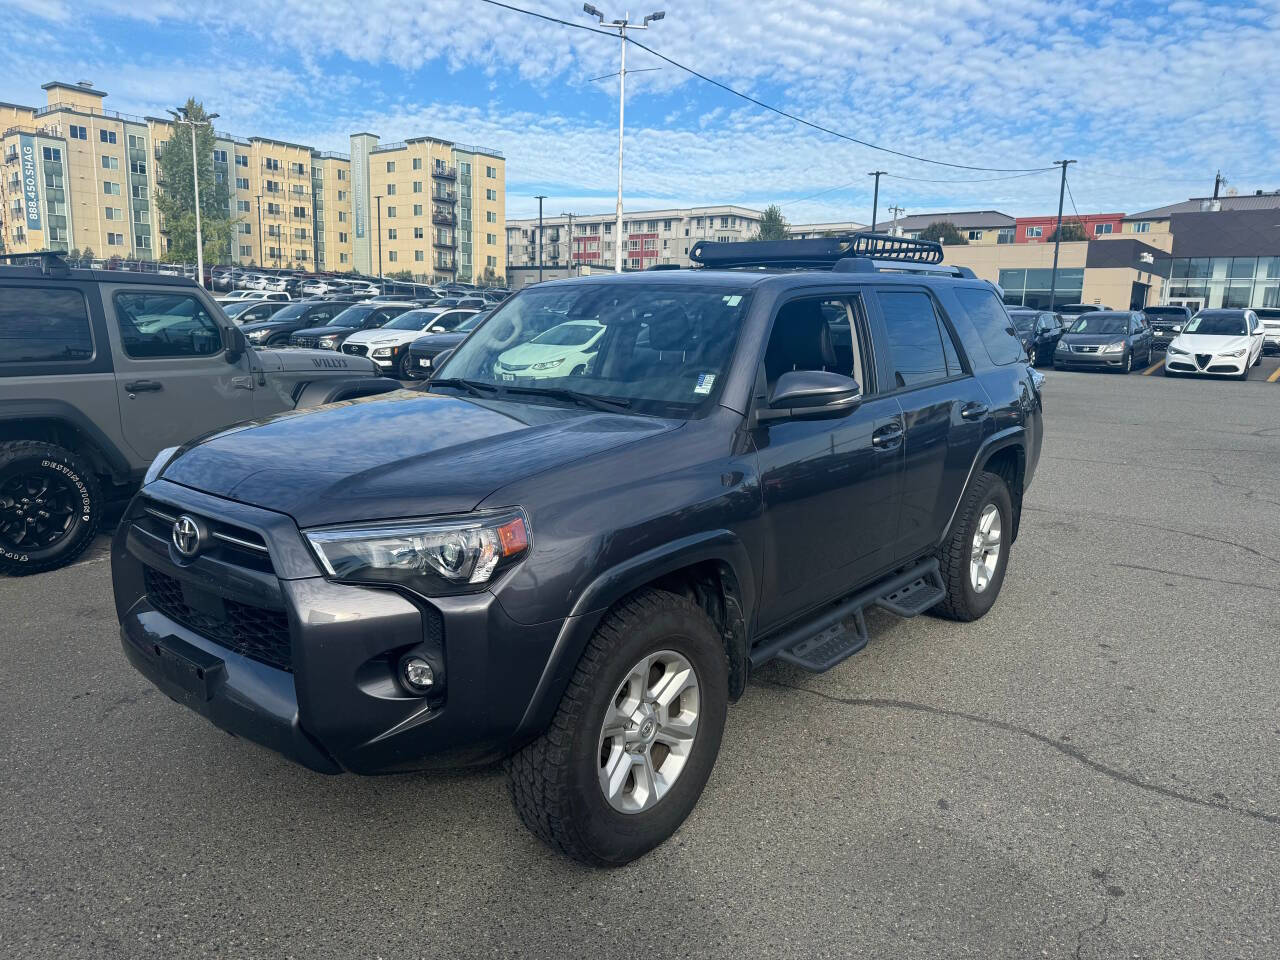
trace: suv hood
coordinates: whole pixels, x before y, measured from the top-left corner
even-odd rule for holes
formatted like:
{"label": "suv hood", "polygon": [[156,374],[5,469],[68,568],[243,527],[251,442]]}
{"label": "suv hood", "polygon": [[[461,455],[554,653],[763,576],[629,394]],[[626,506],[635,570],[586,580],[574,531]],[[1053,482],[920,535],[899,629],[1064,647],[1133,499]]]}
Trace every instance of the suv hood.
{"label": "suv hood", "polygon": [[1181,334],[1171,341],[1170,346],[1179,348],[1190,353],[1218,354],[1243,349],[1247,349],[1250,345],[1250,338],[1246,336]]}
{"label": "suv hood", "polygon": [[420,336],[412,342],[410,349],[411,353],[433,356],[444,350],[457,346],[468,336],[469,331],[465,332],[453,331]]}
{"label": "suv hood", "polygon": [[407,344],[422,336],[422,330],[391,329],[374,328],[372,329],[358,331],[348,338],[344,343],[363,343],[372,346],[391,346]]}
{"label": "suv hood", "polygon": [[368,358],[344,354],[329,350],[302,348],[288,348],[284,349],[268,346],[251,347],[267,375],[282,373],[314,373],[318,371],[344,371],[354,375],[374,375],[378,373],[376,365]]}
{"label": "suv hood", "polygon": [[496,400],[467,398],[403,390],[246,423],[209,436],[182,451],[164,470],[163,478],[195,489],[290,515],[300,527],[469,512],[494,491],[519,479],[680,427],[681,421]]}
{"label": "suv hood", "polygon": [[1098,333],[1083,333],[1079,334],[1064,334],[1061,338],[1061,342],[1068,344],[1085,345],[1104,345],[1127,340],[1129,335],[1125,333],[1102,334]]}
{"label": "suv hood", "polygon": [[345,339],[360,329],[344,326],[335,326],[323,325],[316,327],[308,327],[294,331],[293,336],[304,337],[324,337],[336,334],[340,338]]}

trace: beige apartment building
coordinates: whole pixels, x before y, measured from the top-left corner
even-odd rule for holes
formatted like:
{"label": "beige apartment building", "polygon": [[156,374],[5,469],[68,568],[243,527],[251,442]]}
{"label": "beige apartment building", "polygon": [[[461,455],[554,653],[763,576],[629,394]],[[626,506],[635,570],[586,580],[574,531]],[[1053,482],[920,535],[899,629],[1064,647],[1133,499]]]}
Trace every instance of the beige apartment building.
{"label": "beige apartment building", "polygon": [[[499,151],[427,137],[381,146],[375,134],[363,133],[350,137],[352,154],[319,151],[309,146],[262,137],[240,137],[216,132],[213,165],[215,179],[227,186],[233,234],[222,262],[372,274],[408,271],[421,280],[477,280],[506,273],[505,160]],[[104,109],[105,93],[83,82],[44,84],[47,102],[42,108],[0,102],[0,252],[89,250],[97,258],[163,259],[167,241],[154,198],[163,183],[157,164],[169,139],[188,132],[163,118],[132,116]]]}

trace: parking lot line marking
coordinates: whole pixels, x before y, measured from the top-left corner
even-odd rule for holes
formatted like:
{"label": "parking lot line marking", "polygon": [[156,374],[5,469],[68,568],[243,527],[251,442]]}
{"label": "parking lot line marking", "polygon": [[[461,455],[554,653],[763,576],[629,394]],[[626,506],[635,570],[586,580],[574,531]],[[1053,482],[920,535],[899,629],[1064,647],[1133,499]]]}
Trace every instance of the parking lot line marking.
{"label": "parking lot line marking", "polygon": [[1267,378],[1267,382],[1275,382],[1280,379],[1280,368],[1278,368]]}
{"label": "parking lot line marking", "polygon": [[1149,376],[1155,371],[1163,366],[1165,360],[1161,359],[1147,368],[1142,373],[1143,376]]}

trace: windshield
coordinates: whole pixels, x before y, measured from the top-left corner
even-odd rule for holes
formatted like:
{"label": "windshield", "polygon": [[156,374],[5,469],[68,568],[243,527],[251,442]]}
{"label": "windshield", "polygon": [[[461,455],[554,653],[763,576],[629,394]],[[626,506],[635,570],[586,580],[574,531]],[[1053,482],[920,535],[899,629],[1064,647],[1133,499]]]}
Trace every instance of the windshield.
{"label": "windshield", "polygon": [[557,287],[526,290],[510,299],[457,348],[440,372],[438,377],[464,379],[517,389],[542,387],[629,401],[636,411],[687,417],[716,395],[733,351],[739,326],[750,300],[745,288],[735,284],[716,289],[656,283],[574,283]]}
{"label": "windshield", "polygon": [[1073,334],[1127,334],[1129,326],[1129,315],[1124,313],[1093,313],[1080,316],[1068,331]]}
{"label": "windshield", "polygon": [[331,326],[352,327],[359,327],[367,316],[378,308],[373,306],[353,306],[343,311],[333,318],[327,325]]}
{"label": "windshield", "polygon": [[491,311],[487,312],[478,313],[468,318],[454,328],[454,332],[468,332],[476,328],[481,321],[490,315]]}
{"label": "windshield", "polygon": [[261,306],[261,301],[240,300],[236,302],[226,304],[222,307],[227,316],[233,318],[257,306]]}
{"label": "windshield", "polygon": [[1011,312],[1010,315],[1014,322],[1016,329],[1020,332],[1030,332],[1033,328],[1035,317],[1035,313],[1023,313]]}
{"label": "windshield", "polygon": [[1149,316],[1163,318],[1172,318],[1185,319],[1187,314],[1186,309],[1181,307],[1146,307],[1143,312]]}
{"label": "windshield", "polygon": [[1183,333],[1197,335],[1236,336],[1244,336],[1246,332],[1246,324],[1242,315],[1234,313],[1225,314],[1203,313],[1192,318],[1184,328]]}
{"label": "windshield", "polygon": [[434,318],[439,315],[440,311],[434,310],[419,309],[405,312],[384,325],[382,329],[389,330],[424,330]]}

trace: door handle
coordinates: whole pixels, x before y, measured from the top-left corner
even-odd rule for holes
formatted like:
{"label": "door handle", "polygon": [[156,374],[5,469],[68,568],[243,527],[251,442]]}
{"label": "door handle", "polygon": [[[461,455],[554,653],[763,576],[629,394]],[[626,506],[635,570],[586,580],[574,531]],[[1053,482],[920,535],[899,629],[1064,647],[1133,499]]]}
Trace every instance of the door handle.
{"label": "door handle", "polygon": [[873,447],[881,450],[895,448],[901,441],[904,433],[902,425],[896,421],[882,427],[873,432],[871,439]]}
{"label": "door handle", "polygon": [[988,415],[989,409],[987,405],[980,402],[975,401],[965,404],[960,410],[960,415],[963,419],[971,421],[978,420]]}
{"label": "door handle", "polygon": [[160,382],[151,380],[138,380],[126,382],[124,386],[126,390],[131,393],[152,392],[157,392],[162,390],[162,385]]}

